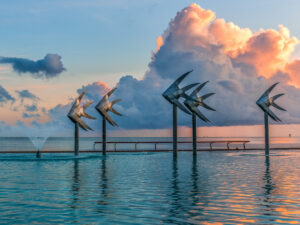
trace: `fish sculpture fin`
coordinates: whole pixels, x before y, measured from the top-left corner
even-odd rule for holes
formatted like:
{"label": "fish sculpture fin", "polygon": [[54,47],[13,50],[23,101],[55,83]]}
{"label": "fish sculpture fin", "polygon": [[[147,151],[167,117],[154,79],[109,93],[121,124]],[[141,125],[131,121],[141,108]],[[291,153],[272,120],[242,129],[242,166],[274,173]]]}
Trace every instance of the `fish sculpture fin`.
{"label": "fish sculpture fin", "polygon": [[186,76],[194,70],[190,70],[192,71],[189,71],[180,76],[173,84],[178,85],[179,85]]}
{"label": "fish sculpture fin", "polygon": [[286,110],[275,103],[273,101],[272,106],[273,106],[278,109],[283,111],[287,111]]}
{"label": "fish sculpture fin", "polygon": [[273,101],[274,101],[280,97],[284,95],[284,93],[280,93],[282,94],[278,94],[272,97]]}
{"label": "fish sculpture fin", "polygon": [[202,102],[202,106],[207,109],[213,111],[217,111],[215,109],[207,105],[206,103]]}
{"label": "fish sculpture fin", "polygon": [[79,119],[76,121],[81,128],[86,131],[87,131],[88,127],[87,129],[88,126],[80,119]]}
{"label": "fish sculpture fin", "polygon": [[192,114],[181,104],[181,101],[180,103],[178,99],[174,99],[174,104],[184,112],[188,114]]}
{"label": "fish sculpture fin", "polygon": [[88,118],[88,119],[92,119],[95,120],[96,118],[92,116],[91,116],[85,112],[83,112],[82,116]]}
{"label": "fish sculpture fin", "polygon": [[93,104],[94,101],[90,101],[88,102],[83,105],[83,109],[89,108],[88,107],[92,104]]}
{"label": "fish sculpture fin", "polygon": [[121,99],[115,99],[117,100],[113,100],[112,103],[111,101],[112,105],[116,104],[116,103],[121,101]]}
{"label": "fish sculpture fin", "polygon": [[102,112],[102,113],[107,121],[113,126],[118,126],[112,119],[107,112]]}
{"label": "fish sculpture fin", "polygon": [[200,83],[195,83],[188,85],[182,88],[182,90],[184,93],[188,90],[199,84]]}
{"label": "fish sculpture fin", "polygon": [[110,95],[118,88],[116,87],[112,88],[105,96],[110,97]]}
{"label": "fish sculpture fin", "polygon": [[274,89],[275,86],[279,84],[279,82],[278,82],[274,84],[265,91],[261,97],[265,96],[269,96],[270,92]]}
{"label": "fish sculpture fin", "polygon": [[79,101],[79,103],[86,92],[88,90],[86,89],[79,95],[78,99]]}
{"label": "fish sculpture fin", "polygon": [[267,114],[275,121],[281,121],[267,106],[264,107],[264,108]]}
{"label": "fish sculpture fin", "polygon": [[192,109],[195,114],[202,120],[205,122],[210,122],[200,111],[198,108],[194,107]]}
{"label": "fish sculpture fin", "polygon": [[115,110],[116,109],[111,108],[110,111],[117,115],[121,116],[123,115]]}
{"label": "fish sculpture fin", "polygon": [[201,97],[202,100],[204,100],[209,97],[215,94],[216,93],[209,93],[207,94],[206,94],[202,96]]}
{"label": "fish sculpture fin", "polygon": [[198,86],[191,94],[191,96],[194,96],[192,97],[197,96],[197,93],[210,81],[207,81],[203,83]]}

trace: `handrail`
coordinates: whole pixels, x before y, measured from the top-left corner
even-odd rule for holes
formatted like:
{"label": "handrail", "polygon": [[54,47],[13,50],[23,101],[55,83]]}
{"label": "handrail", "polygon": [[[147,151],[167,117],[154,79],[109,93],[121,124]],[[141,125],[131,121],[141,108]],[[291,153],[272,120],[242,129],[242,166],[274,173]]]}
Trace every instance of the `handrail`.
{"label": "handrail", "polygon": [[[114,149],[116,152],[117,148],[117,144],[135,144],[135,151],[137,151],[137,148],[138,144],[154,144],[155,151],[156,149],[157,151],[157,144],[167,144],[174,143],[171,141],[108,141],[105,143],[110,144],[114,144]],[[229,140],[225,141],[219,140],[215,140],[217,141],[197,141],[197,143],[206,143],[210,144],[210,149],[213,150],[212,147],[213,144],[218,143],[226,143],[228,151],[229,150],[230,150],[229,144],[234,143],[239,143],[243,144],[244,151],[246,148],[246,143],[248,143],[251,141],[247,140]],[[179,141],[176,143],[182,144],[193,143],[190,141]],[[94,141],[94,148],[92,149],[96,150],[95,149],[96,144],[101,144],[104,142],[100,141],[96,141],[95,143]]]}

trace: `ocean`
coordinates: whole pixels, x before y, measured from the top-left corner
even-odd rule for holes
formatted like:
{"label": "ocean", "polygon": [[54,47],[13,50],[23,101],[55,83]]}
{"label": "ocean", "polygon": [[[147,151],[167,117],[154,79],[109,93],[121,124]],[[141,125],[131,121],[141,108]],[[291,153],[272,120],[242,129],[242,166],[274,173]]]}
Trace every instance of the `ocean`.
{"label": "ocean", "polygon": [[[300,168],[299,164],[300,156],[300,151],[280,151],[271,151],[270,155],[265,155],[263,151],[221,151],[201,151],[195,158],[191,152],[179,152],[177,158],[173,158],[172,152],[160,152],[110,153],[105,156],[99,153],[91,154],[80,154],[78,158],[68,154],[51,154],[38,160],[28,154],[3,154],[0,158],[0,224],[7,224],[146,224],[300,224]],[[63,143],[67,141],[59,139]]]}
{"label": "ocean", "polygon": [[[0,137],[0,151],[26,151],[35,150],[34,146],[30,139],[26,137]],[[42,148],[42,151],[45,150],[49,151],[53,150],[60,151],[69,151],[73,150],[74,146],[74,137],[49,137]],[[197,140],[199,141],[228,140],[249,140],[250,142],[246,144],[246,148],[264,148],[264,137],[202,137]],[[300,137],[270,137],[270,144],[271,148],[300,148]],[[172,137],[109,137],[106,141],[133,141],[131,142],[140,141],[147,141],[151,142],[156,141],[172,141]],[[95,141],[102,141],[101,137],[81,137],[79,142],[80,150],[93,150]],[[134,150],[134,144],[117,144],[117,150]],[[154,150],[154,144],[138,144],[138,150]],[[157,150],[172,150],[172,144],[157,144]],[[189,144],[179,144],[178,147],[180,149],[191,149],[193,144]],[[213,147],[215,149],[223,149],[228,148],[224,142],[223,144],[214,144]],[[243,148],[242,144],[230,144],[230,149],[241,149]],[[198,149],[209,149],[209,144],[198,144]],[[192,138],[178,138],[179,141],[192,141]],[[108,144],[108,150],[114,150],[114,145],[112,144]],[[101,143],[95,146],[97,150],[101,150]]]}

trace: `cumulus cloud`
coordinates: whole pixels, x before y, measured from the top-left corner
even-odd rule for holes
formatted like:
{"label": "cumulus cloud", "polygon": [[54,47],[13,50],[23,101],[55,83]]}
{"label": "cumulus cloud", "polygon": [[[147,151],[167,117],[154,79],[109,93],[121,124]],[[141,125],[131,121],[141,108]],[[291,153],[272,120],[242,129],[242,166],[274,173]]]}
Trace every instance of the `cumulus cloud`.
{"label": "cumulus cloud", "polygon": [[30,112],[34,112],[38,111],[38,109],[37,105],[33,104],[34,105],[24,105],[25,109],[25,111]]}
{"label": "cumulus cloud", "polygon": [[24,112],[22,115],[23,118],[39,118],[40,116],[40,114],[38,113],[28,113]]}
{"label": "cumulus cloud", "polygon": [[30,90],[24,89],[24,90],[20,90],[19,92],[19,90],[15,91],[17,93],[18,97],[21,101],[21,103],[23,103],[25,99],[29,99],[35,102],[39,101],[41,99],[34,94],[29,91]]}
{"label": "cumulus cloud", "polygon": [[65,70],[65,69],[61,60],[61,56],[57,54],[47,54],[44,58],[36,61],[28,59],[23,58],[9,57],[0,57],[0,63],[5,64],[11,64],[14,71],[20,74],[23,73],[29,73],[35,78],[52,78],[57,76]]}
{"label": "cumulus cloud", "polygon": [[9,93],[5,88],[0,85],[0,104],[6,103],[9,102],[14,102],[15,100],[15,98],[9,94]]}
{"label": "cumulus cloud", "polygon": [[[139,80],[129,75],[122,77],[118,84],[118,88],[111,98],[122,98],[122,100],[114,107],[125,116],[122,118],[112,115],[122,129],[138,129],[167,128],[172,126],[172,107],[160,94],[180,75],[192,69],[194,71],[183,81],[182,86],[194,82],[203,82],[209,80],[209,84],[203,89],[201,94],[215,91],[216,95],[208,99],[208,104],[218,111],[213,112],[202,109],[203,113],[217,126],[263,124],[263,114],[255,103],[259,96],[274,82],[281,81],[280,85],[274,90],[274,94],[284,92],[285,96],[278,100],[278,104],[286,108],[287,112],[273,110],[286,123],[300,123],[300,107],[296,104],[300,97],[300,90],[296,87],[300,86],[299,72],[300,60],[291,61],[290,57],[298,41],[296,37],[291,37],[288,29],[280,25],[278,30],[272,29],[253,31],[248,28],[241,28],[231,22],[227,22],[223,19],[217,19],[214,12],[202,8],[196,4],[192,4],[178,13],[161,36],[157,40],[157,48],[149,64],[149,68],[143,79]],[[107,85],[102,82],[96,82],[78,89],[78,91],[88,88],[86,97],[93,100],[98,101],[108,89]],[[70,105],[60,105],[49,111],[52,119],[65,117]],[[192,118],[179,110],[178,124],[190,126]],[[99,121],[89,121],[93,128],[98,127]],[[96,113],[91,106],[92,113]]]}

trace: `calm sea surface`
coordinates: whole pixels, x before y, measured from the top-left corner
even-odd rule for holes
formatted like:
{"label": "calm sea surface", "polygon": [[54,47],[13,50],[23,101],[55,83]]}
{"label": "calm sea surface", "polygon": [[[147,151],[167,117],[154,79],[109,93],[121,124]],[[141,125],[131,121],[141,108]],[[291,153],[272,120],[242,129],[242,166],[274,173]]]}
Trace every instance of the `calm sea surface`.
{"label": "calm sea surface", "polygon": [[64,224],[236,224],[300,224],[300,151],[272,151],[269,157],[265,156],[263,151],[211,152],[199,152],[197,159],[193,158],[191,152],[179,152],[177,160],[173,160],[172,153],[167,152],[155,153],[110,153],[104,158],[98,154],[81,154],[76,160],[72,155],[56,154],[43,154],[43,159],[37,160],[30,154],[17,155],[9,154],[1,154],[0,167],[0,224],[49,224],[53,223]]}
{"label": "calm sea surface", "polygon": [[[19,150],[17,151],[28,150],[34,150],[34,147],[31,141],[26,137],[0,137],[0,151]],[[73,150],[74,146],[74,139],[69,137],[49,137],[46,141],[42,149],[45,150]],[[300,148],[300,137],[277,137],[273,138],[270,138],[271,147],[280,148],[293,148],[297,147]],[[218,138],[212,137],[210,138],[198,138],[199,141],[224,140],[248,140],[251,142],[245,146],[251,148],[264,148],[264,137],[236,137],[234,138],[230,137]],[[172,141],[172,138],[164,137],[109,137],[107,141]],[[93,143],[96,141],[101,141],[101,138],[93,137],[82,137],[79,144],[81,150],[93,150]],[[134,144],[117,144],[117,150],[134,150]],[[146,150],[153,150],[155,145],[151,144],[139,144],[137,149]],[[172,150],[172,144],[159,144],[157,147],[158,150]],[[192,144],[179,144],[179,149],[192,149]],[[198,149],[209,149],[209,144],[198,144]],[[225,144],[214,144],[213,147],[216,148],[227,148]],[[236,148],[243,148],[242,144],[231,144],[230,147],[235,149]],[[179,138],[178,141],[192,141],[192,138]],[[108,149],[113,150],[114,148],[114,144],[108,145]],[[96,145],[96,149],[101,150],[101,145]]]}
{"label": "calm sea surface", "polygon": [[[251,224],[300,224],[300,151],[294,150],[277,150],[271,152],[270,156],[265,156],[264,151],[198,152],[198,158],[193,158],[191,152],[180,152],[176,161],[170,152],[146,153],[108,153],[107,157],[102,157],[100,153],[81,154],[76,158],[71,154],[42,154],[42,159],[36,160],[34,154],[0,154],[0,224],[49,224],[53,223],[64,224]],[[26,138],[0,138],[0,151],[19,150],[34,150],[34,145]],[[73,150],[73,138],[52,138],[47,140],[42,150]],[[271,146],[289,148],[300,147],[300,138],[296,137],[271,138]],[[264,138],[202,138],[198,140],[251,140],[247,148],[263,147]],[[171,138],[110,138],[111,141],[171,141]],[[81,150],[92,150],[94,141],[99,141],[99,138],[80,138],[80,146]],[[134,149],[134,145],[120,145],[116,148],[128,150]],[[153,149],[153,144],[140,145],[139,149]],[[157,149],[171,149],[172,145],[160,145]],[[191,148],[191,144],[179,145],[182,149]],[[207,143],[199,146],[199,148],[208,148]],[[224,145],[215,145],[215,148],[224,148]],[[241,145],[232,145],[233,148],[241,148]],[[191,140],[182,137],[182,141]]]}

